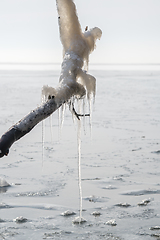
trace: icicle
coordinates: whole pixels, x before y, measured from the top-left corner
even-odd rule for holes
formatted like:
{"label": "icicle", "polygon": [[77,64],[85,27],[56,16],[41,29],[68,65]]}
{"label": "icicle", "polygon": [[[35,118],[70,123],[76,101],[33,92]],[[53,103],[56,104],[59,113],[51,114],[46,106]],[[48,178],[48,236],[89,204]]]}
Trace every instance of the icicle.
{"label": "icicle", "polygon": [[61,133],[64,121],[64,117],[66,105],[64,103],[61,107],[61,108],[58,109],[58,118],[59,132],[59,142],[61,138]]}
{"label": "icicle", "polygon": [[91,138],[92,136],[92,99],[91,95],[88,99],[89,111],[89,119],[90,133]]}
{"label": "icicle", "polygon": [[79,192],[80,204],[79,208],[80,214],[80,220],[82,217],[82,193],[81,178],[81,121],[77,121],[78,123],[77,122],[78,126],[78,137],[77,135],[78,139],[78,178]]}
{"label": "icicle", "polygon": [[64,121],[65,108],[66,106],[64,103],[61,108],[61,117],[60,128],[62,129]]}
{"label": "icicle", "polygon": [[42,121],[42,166],[43,168],[44,156],[44,148],[45,134],[45,121],[46,120]]}
{"label": "icicle", "polygon": [[86,121],[85,117],[86,111],[86,98],[84,98],[83,101],[83,116],[84,114],[83,121],[83,126],[84,132],[86,135],[86,127],[85,129]]}
{"label": "icicle", "polygon": [[50,123],[50,127],[51,137],[51,141],[53,144],[53,129],[52,120],[52,116],[51,114],[49,119]]}
{"label": "icicle", "polygon": [[58,134],[58,138],[60,142],[61,136],[61,130],[60,125],[61,113],[61,109],[59,107],[58,112],[58,130],[59,128]]}
{"label": "icicle", "polygon": [[75,102],[75,98],[73,96],[70,100],[69,105],[69,110],[70,110],[72,114],[72,118],[74,124],[75,122],[75,115],[73,111],[73,107]]}
{"label": "icicle", "polygon": [[[45,120],[43,120],[42,123],[42,167],[43,169],[44,155],[44,140],[45,142],[44,138],[45,132],[44,134],[45,128]],[[42,105],[46,100],[46,97],[44,93],[43,92],[43,87],[42,90],[41,97],[41,101]]]}
{"label": "icicle", "polygon": [[[82,192],[81,175],[81,121],[79,120],[77,120],[77,136],[78,152],[78,178],[79,194],[79,217],[76,217],[73,221],[74,224],[80,223],[79,224],[86,222],[86,221],[82,216]],[[78,104],[78,110],[80,114],[81,112],[81,101],[79,101]]]}

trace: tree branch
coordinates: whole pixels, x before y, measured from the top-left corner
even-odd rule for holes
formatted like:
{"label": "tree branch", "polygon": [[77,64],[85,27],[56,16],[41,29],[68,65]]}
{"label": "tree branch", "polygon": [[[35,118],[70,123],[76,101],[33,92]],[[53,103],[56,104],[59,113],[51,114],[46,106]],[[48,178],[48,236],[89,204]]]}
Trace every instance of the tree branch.
{"label": "tree branch", "polygon": [[[76,8],[73,0],[56,0],[59,17],[59,24],[60,36],[61,40],[64,50],[64,58],[62,64],[62,68],[58,87],[55,89],[51,87],[45,86],[42,91],[44,99],[48,99],[43,104],[31,112],[17,123],[10,128],[6,133],[4,133],[0,139],[0,157],[2,157],[9,154],[9,149],[13,143],[31,131],[38,123],[46,118],[59,108],[62,104],[68,102],[72,97],[76,96],[81,99],[87,93],[88,99],[91,93],[95,95],[95,78],[81,69],[84,67],[84,63],[88,63],[89,55],[94,49],[96,40],[100,39],[102,32],[99,28],[95,27],[95,28],[88,30],[86,28],[84,33],[82,33],[81,28],[76,12]],[[77,114],[73,106],[73,111],[77,118],[86,115],[81,114]]]}
{"label": "tree branch", "polygon": [[2,157],[5,155],[7,156],[9,152],[9,149],[15,141],[19,140],[22,137],[28,133],[40,122],[46,118],[59,108],[62,104],[61,103],[57,104],[54,98],[52,98],[34,110],[32,111],[17,123],[12,126],[6,133],[4,133],[0,139],[0,157]]}

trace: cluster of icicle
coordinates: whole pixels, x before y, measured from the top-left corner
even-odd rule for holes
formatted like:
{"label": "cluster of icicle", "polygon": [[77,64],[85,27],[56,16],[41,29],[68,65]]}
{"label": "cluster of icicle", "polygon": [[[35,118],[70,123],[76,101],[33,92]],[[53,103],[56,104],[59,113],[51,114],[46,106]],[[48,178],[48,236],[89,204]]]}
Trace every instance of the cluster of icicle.
{"label": "cluster of icicle", "polygon": [[[89,114],[91,117],[91,102],[95,97],[96,83],[96,79],[91,75],[87,73],[88,69],[89,56],[91,52],[95,49],[96,45],[96,40],[101,38],[102,32],[98,27],[93,28],[89,30],[87,26],[83,33],[77,16],[75,4],[74,4],[73,0],[57,0],[57,8],[59,16],[59,26],[60,36],[63,47],[63,60],[61,68],[61,72],[58,86],[55,88],[47,86],[44,86],[42,90],[42,100],[46,101],[52,97],[58,105],[62,104],[61,122],[63,122],[64,113],[64,104],[68,103],[73,114],[73,106],[76,99],[88,99],[89,110]],[[78,155],[79,169],[78,173],[79,177],[80,207],[80,216],[75,219],[75,223],[81,223],[85,221],[82,217],[82,200],[81,177],[81,139],[80,137],[81,133],[80,121],[78,121]],[[83,108],[83,116],[85,109]],[[82,108],[79,107],[80,112]]]}
{"label": "cluster of icicle", "polygon": [[59,24],[60,36],[63,47],[63,59],[60,77],[58,86],[54,90],[54,88],[48,86],[44,86],[42,90],[42,94],[44,97],[44,99],[48,99],[49,96],[54,96],[57,103],[65,103],[74,96],[78,98],[83,98],[86,94],[89,100],[91,96],[95,97],[95,92],[96,80],[94,77],[87,73],[88,69],[89,54],[95,49],[96,44],[96,40],[101,38],[102,32],[99,28],[96,27],[89,30],[87,30],[83,33],[77,16],[75,4],[72,0],[57,0],[57,6],[59,17]]}

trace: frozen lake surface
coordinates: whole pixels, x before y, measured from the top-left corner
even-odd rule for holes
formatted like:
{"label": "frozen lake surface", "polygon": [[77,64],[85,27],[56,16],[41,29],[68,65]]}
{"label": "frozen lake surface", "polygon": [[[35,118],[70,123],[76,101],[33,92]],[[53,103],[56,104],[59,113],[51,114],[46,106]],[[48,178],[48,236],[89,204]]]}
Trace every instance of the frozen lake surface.
{"label": "frozen lake surface", "polygon": [[[27,135],[15,143],[11,148],[8,156],[0,159],[0,184],[4,187],[0,187],[0,239],[14,239],[18,240],[27,239],[66,239],[70,240],[81,239],[102,240],[100,239],[151,240],[160,238],[160,66],[146,65],[127,66],[121,65],[92,65],[89,72],[97,78],[97,90],[92,122],[92,135],[90,135],[90,129],[87,123],[85,129],[82,133],[82,177],[83,211],[82,215],[87,221],[83,224],[73,224],[73,220],[79,216],[78,162],[77,155],[77,135],[76,126],[73,122],[71,114],[67,108],[65,115],[64,125],[60,135],[58,125],[58,112],[54,112],[52,118],[45,120],[45,133],[44,156],[42,160],[42,123],[38,125]],[[8,65],[2,64],[0,68],[0,135],[29,112],[40,104],[42,86],[47,84],[54,87],[57,85],[60,71],[59,65]],[[51,135],[51,122],[52,124],[53,135]]]}

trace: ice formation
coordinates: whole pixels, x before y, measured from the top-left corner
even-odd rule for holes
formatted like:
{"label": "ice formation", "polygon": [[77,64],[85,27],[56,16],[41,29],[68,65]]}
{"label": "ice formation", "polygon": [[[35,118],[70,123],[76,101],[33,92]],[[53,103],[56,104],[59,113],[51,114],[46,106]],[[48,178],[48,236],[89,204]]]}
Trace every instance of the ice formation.
{"label": "ice formation", "polygon": [[96,217],[96,216],[100,216],[102,214],[98,211],[95,211],[91,214]]}
{"label": "ice formation", "polygon": [[116,219],[112,219],[108,221],[107,220],[106,224],[112,226],[116,226],[117,224],[115,220]]}
{"label": "ice formation", "polygon": [[153,226],[155,227],[151,227],[150,230],[160,230],[160,226]]}
{"label": "ice formation", "polygon": [[79,216],[81,222],[82,216],[82,193],[81,178],[81,123],[82,122],[78,121],[78,133],[77,137],[78,147],[78,178],[79,194],[79,206],[80,214]]}
{"label": "ice formation", "polygon": [[52,98],[54,96],[55,97],[56,96],[56,92],[55,88],[51,87],[47,86],[49,85],[44,85],[42,89],[42,102],[44,102],[50,98]]}
{"label": "ice formation", "polygon": [[83,33],[77,16],[75,4],[72,0],[57,0],[57,8],[59,16],[59,25],[60,37],[63,47],[63,57],[62,68],[60,76],[59,83],[56,89],[52,88],[53,87],[44,86],[42,92],[46,99],[50,96],[50,97],[54,96],[57,103],[64,103],[68,101],[73,96],[77,96],[79,99],[87,94],[88,98],[89,98],[91,94],[95,95],[95,88],[96,80],[94,77],[87,73],[88,68],[89,54],[95,49],[96,45],[96,40],[101,38],[102,32],[98,27],[96,27],[86,31]]}
{"label": "ice formation", "polygon": [[[46,101],[49,99],[54,98],[57,105],[63,105],[68,102],[72,113],[76,113],[73,110],[72,105],[76,99],[84,98],[84,100],[87,95],[88,103],[88,110],[90,118],[90,125],[91,127],[92,105],[92,99],[94,100],[95,96],[96,86],[96,79],[91,75],[87,73],[88,69],[89,56],[91,52],[95,49],[96,45],[96,40],[101,38],[102,32],[97,26],[88,30],[88,26],[83,33],[78,19],[75,5],[73,0],[56,0],[58,13],[60,37],[63,47],[63,61],[61,67],[61,72],[58,86],[55,88],[47,86],[44,86],[42,90],[42,102]],[[62,117],[59,121],[60,129],[62,125],[64,118],[64,112],[65,108],[62,106],[61,110],[62,112],[58,115]],[[85,109],[83,109],[83,113],[80,115],[85,115]]]}
{"label": "ice formation", "polygon": [[27,219],[21,216],[19,217],[18,217],[12,220],[15,221],[17,223],[23,223],[27,222]]}
{"label": "ice formation", "polygon": [[[87,96],[89,108],[89,114],[91,117],[91,98],[95,99],[96,80],[93,76],[87,73],[88,69],[89,56],[91,52],[95,49],[96,45],[96,40],[101,38],[102,32],[98,27],[93,28],[89,30],[86,28],[84,33],[82,32],[80,24],[78,18],[75,5],[73,0],[56,0],[57,5],[58,15],[60,36],[61,42],[63,46],[63,61],[61,67],[61,72],[58,86],[54,88],[48,86],[44,86],[42,90],[42,101],[48,101],[48,99],[54,99],[57,105],[62,105],[62,113],[60,114],[61,118],[60,122],[60,126],[62,125],[64,116],[64,104],[68,103],[71,111],[79,120],[79,116],[84,116],[84,113],[77,114],[74,108],[75,99],[83,99]],[[79,179],[80,205],[80,216],[74,221],[79,223],[85,221],[82,217],[82,200],[81,177],[81,139],[80,135],[81,129],[81,124],[79,121],[78,126],[78,159],[79,163],[78,167]]]}
{"label": "ice formation", "polygon": [[68,216],[66,217],[71,216],[77,214],[73,211],[68,210],[60,214],[63,216]]}
{"label": "ice formation", "polygon": [[3,187],[7,187],[11,185],[5,180],[6,179],[0,178],[0,179],[0,188]]}
{"label": "ice formation", "polygon": [[75,218],[72,222],[74,224],[82,224],[86,222],[87,221],[83,218],[79,216]]}
{"label": "ice formation", "polygon": [[145,206],[149,204],[152,200],[153,199],[148,198],[150,199],[145,199],[138,203],[139,206]]}

